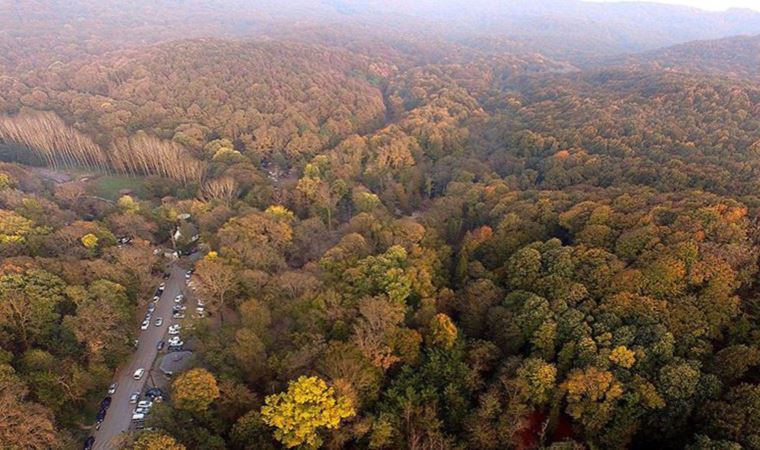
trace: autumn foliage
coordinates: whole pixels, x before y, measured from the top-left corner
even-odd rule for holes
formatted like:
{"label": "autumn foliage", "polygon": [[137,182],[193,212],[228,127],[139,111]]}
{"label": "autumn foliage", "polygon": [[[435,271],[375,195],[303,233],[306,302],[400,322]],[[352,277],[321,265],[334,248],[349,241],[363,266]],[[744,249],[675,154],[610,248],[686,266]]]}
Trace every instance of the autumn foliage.
{"label": "autumn foliage", "polygon": [[307,448],[318,448],[322,441],[318,434],[321,429],[336,429],[342,420],[354,416],[355,412],[348,399],[343,396],[336,395],[334,390],[319,378],[302,376],[290,383],[286,392],[266,397],[266,405],[261,410],[263,422],[275,428],[275,437],[288,448],[303,446]]}

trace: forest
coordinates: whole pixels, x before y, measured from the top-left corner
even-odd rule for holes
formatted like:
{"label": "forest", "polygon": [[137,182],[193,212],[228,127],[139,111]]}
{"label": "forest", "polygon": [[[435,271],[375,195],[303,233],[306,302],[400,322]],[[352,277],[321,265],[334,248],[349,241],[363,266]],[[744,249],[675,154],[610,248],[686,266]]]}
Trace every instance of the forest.
{"label": "forest", "polygon": [[[97,449],[154,450],[382,449],[439,450],[621,449],[760,450],[760,181],[760,13],[738,10],[711,14],[652,4],[637,25],[638,6],[540,0],[531,7],[479,0],[455,32],[445,16],[463,14],[455,1],[404,6],[403,2],[294,2],[287,9],[266,0],[255,8],[244,1],[127,2],[122,11],[111,2],[35,0],[27,5],[1,5],[0,70],[0,397],[0,449],[75,450],[92,435]],[[180,320],[190,364],[164,381],[166,394],[141,424],[104,442],[94,420],[114,376],[130,365],[144,312],[174,266],[187,270],[187,293],[208,311]],[[619,33],[585,34],[579,24],[602,19]],[[176,16],[161,20],[163,11],[187,2]],[[536,31],[528,25],[554,22],[557,29]],[[683,21],[671,31],[665,26],[674,16]],[[516,27],[512,34],[495,30],[506,23]],[[107,415],[120,406],[120,388]]]}

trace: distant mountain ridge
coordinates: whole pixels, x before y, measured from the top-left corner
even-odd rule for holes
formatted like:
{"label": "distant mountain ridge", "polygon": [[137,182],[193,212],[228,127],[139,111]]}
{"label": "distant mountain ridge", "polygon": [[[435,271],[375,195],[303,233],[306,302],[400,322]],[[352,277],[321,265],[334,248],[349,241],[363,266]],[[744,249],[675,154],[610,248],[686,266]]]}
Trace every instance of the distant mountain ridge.
{"label": "distant mountain ridge", "polygon": [[[351,4],[353,12],[360,11],[368,15],[392,12],[412,16],[423,20],[458,23],[462,29],[452,29],[452,33],[472,31],[476,29],[482,33],[495,33],[521,41],[532,42],[555,58],[559,53],[572,51],[575,46],[574,53],[601,53],[640,52],[700,39],[713,39],[736,35],[760,33],[760,13],[747,9],[733,9],[722,12],[711,12],[689,7],[640,2],[600,3],[571,0],[537,0],[533,1],[507,0],[440,1],[426,0],[411,2],[400,0],[359,0],[351,2],[344,0],[340,4]],[[338,2],[328,1],[332,5]]]}
{"label": "distant mountain ridge", "polygon": [[[450,40],[474,47],[485,45],[496,51],[541,53],[556,60],[579,63],[595,58],[650,51],[695,40],[715,39],[738,35],[760,34],[760,13],[745,9],[711,12],[688,7],[649,3],[596,3],[577,0],[422,0],[411,2],[404,0],[289,0],[285,8],[282,2],[271,0],[169,0],[158,2],[151,0],[133,0],[128,2],[113,0],[29,0],[29,2],[0,2],[0,67],[16,71],[20,61],[28,61],[18,48],[47,48],[58,55],[71,51],[70,42],[88,41],[88,53],[101,53],[122,46],[198,37],[278,37],[314,27],[337,31],[352,26],[366,27],[382,34],[404,33]],[[40,59],[39,64],[44,66],[55,61]],[[68,55],[72,58],[80,55],[82,51]]]}
{"label": "distant mountain ridge", "polygon": [[753,36],[739,36],[715,40],[695,41],[626,58],[624,64],[628,66],[643,69],[665,70],[688,73],[701,73],[716,76],[746,79],[760,79],[760,35]]}

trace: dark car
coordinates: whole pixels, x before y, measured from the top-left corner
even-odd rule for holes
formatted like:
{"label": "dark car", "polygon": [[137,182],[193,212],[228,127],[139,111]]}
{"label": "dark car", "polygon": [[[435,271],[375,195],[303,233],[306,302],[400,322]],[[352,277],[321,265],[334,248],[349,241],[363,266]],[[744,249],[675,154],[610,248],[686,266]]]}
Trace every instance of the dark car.
{"label": "dark car", "polygon": [[145,396],[150,399],[153,400],[159,399],[163,398],[163,392],[158,388],[151,388],[146,391]]}
{"label": "dark car", "polygon": [[101,408],[98,412],[96,416],[96,420],[98,423],[102,422],[105,418],[107,411],[107,409],[105,408]]}
{"label": "dark car", "polygon": [[87,438],[84,443],[83,450],[90,450],[92,449],[94,445],[95,439],[93,436],[91,436]]}
{"label": "dark car", "polygon": [[156,348],[159,352],[160,351],[163,349],[165,344],[163,340],[159,340],[156,346]]}
{"label": "dark car", "polygon": [[170,278],[170,273],[168,272],[164,272],[163,275],[163,279],[167,279]]}
{"label": "dark car", "polygon": [[103,409],[107,410],[110,406],[112,401],[112,397],[110,396],[108,396],[104,398],[101,403],[101,409]]}

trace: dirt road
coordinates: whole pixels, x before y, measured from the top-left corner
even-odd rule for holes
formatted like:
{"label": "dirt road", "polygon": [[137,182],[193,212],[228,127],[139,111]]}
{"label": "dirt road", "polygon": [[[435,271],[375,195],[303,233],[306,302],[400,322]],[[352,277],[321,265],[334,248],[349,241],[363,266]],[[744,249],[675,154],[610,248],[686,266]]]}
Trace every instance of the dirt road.
{"label": "dirt road", "polygon": [[[117,374],[115,380],[119,385],[116,392],[112,396],[112,403],[105,418],[99,430],[94,433],[95,441],[94,450],[116,450],[115,439],[119,434],[129,430],[133,411],[135,406],[129,403],[129,398],[133,392],[139,391],[144,393],[146,384],[150,387],[154,386],[153,378],[163,377],[162,373],[156,373],[150,370],[158,354],[156,346],[159,340],[165,340],[168,327],[172,322],[172,307],[174,297],[185,290],[185,271],[174,263],[169,270],[171,276],[166,281],[166,286],[163,294],[157,304],[148,329],[140,332],[138,348],[127,363],[120,370]],[[146,372],[141,380],[134,380],[133,375],[138,368],[145,368]],[[156,317],[162,317],[164,321],[161,327],[154,326]]]}

